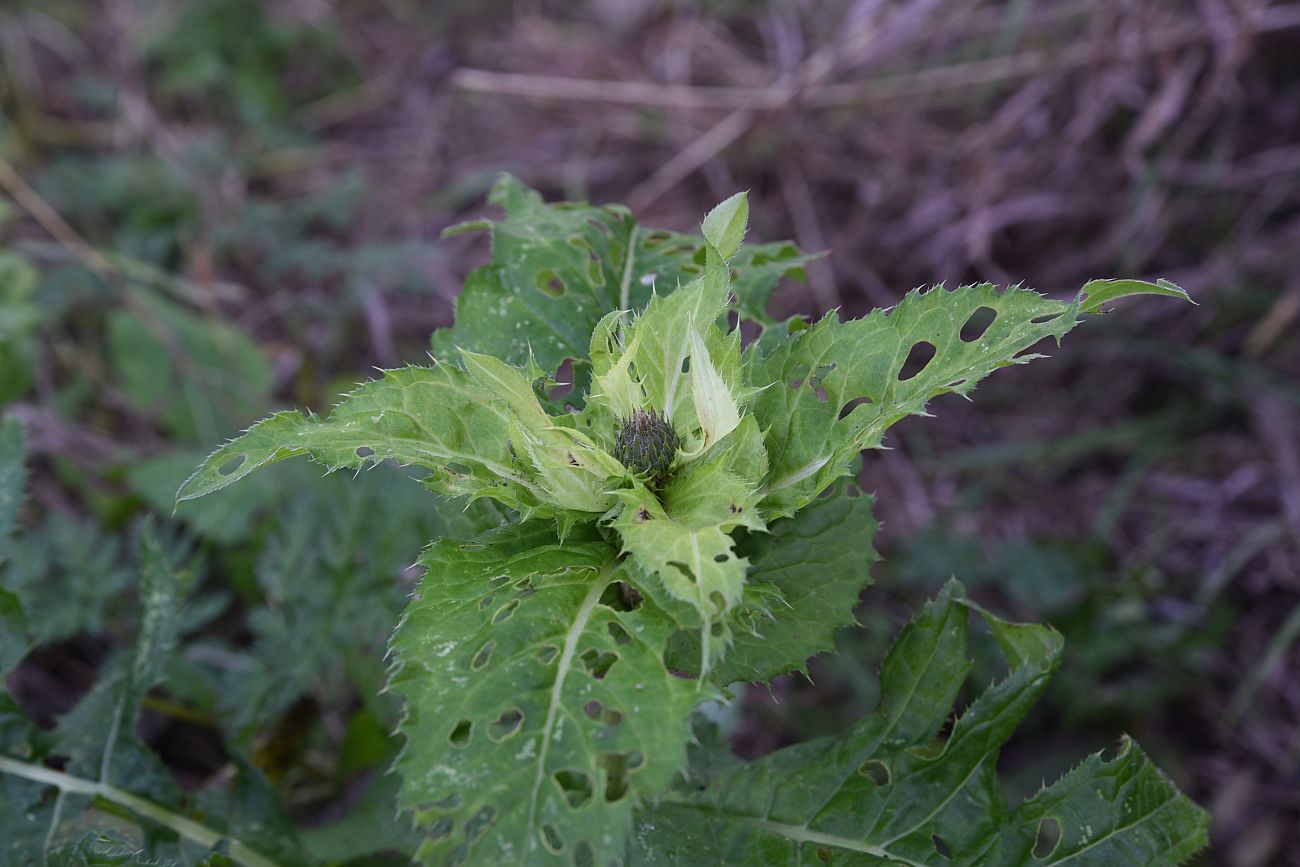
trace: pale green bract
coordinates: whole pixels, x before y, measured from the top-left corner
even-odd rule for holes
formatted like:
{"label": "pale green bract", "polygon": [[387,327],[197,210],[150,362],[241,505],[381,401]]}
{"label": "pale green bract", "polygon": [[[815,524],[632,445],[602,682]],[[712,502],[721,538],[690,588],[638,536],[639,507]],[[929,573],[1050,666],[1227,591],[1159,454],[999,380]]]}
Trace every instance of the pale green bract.
{"label": "pale green bract", "polygon": [[[1027,827],[1049,812],[1063,824],[1063,848],[1089,836],[1093,852],[1144,852],[1150,864],[1177,864],[1153,847],[1163,840],[1175,854],[1193,852],[1203,841],[1202,816],[1132,747],[1111,764],[1094,760],[1012,814],[1002,807],[993,772],[996,752],[1057,664],[1060,638],[1048,629],[988,621],[1010,655],[1012,674],[969,708],[943,750],[930,749],[965,674],[963,600],[951,587],[905,634],[884,669],[885,710],[840,740],[786,750],[700,792],[672,783],[686,773],[690,709],[737,680],[760,681],[804,667],[809,656],[832,649],[835,630],[849,624],[873,559],[871,501],[846,479],[860,450],[879,446],[885,429],[947,391],[965,394],[994,369],[1030,360],[1037,341],[1060,337],[1104,304],[1134,294],[1186,295],[1167,282],[1093,281],[1070,302],[984,285],[910,293],[896,308],[852,321],[772,322],[765,309],[775,283],[809,260],[788,244],[743,246],[749,203],[741,193],[711,211],[699,238],[643,229],[620,207],[550,204],[509,177],[491,193],[506,219],[468,225],[491,231],[493,262],[472,273],[458,302],[456,326],[434,335],[435,364],[390,371],[346,396],[327,418],[292,411],[275,414],[214,452],[179,490],[180,501],[215,491],[270,463],[303,454],[333,470],[365,468],[386,459],[426,469],[422,484],[442,496],[492,500],[516,519],[473,540],[438,540],[421,558],[424,576],[392,639],[392,686],[406,701],[400,806],[413,815],[429,864],[805,863],[824,854],[834,863],[931,864],[942,850],[959,863],[1019,863]],[[669,470],[641,476],[615,458],[619,426],[636,412],[661,413],[680,443]],[[1134,793],[1165,793],[1174,809],[1116,832]],[[889,765],[892,780],[882,786],[858,772],[866,760]],[[913,373],[905,361],[920,342],[933,346],[934,358]],[[573,388],[553,397],[557,369],[573,362]],[[737,319],[758,324],[761,336],[743,351]]]}

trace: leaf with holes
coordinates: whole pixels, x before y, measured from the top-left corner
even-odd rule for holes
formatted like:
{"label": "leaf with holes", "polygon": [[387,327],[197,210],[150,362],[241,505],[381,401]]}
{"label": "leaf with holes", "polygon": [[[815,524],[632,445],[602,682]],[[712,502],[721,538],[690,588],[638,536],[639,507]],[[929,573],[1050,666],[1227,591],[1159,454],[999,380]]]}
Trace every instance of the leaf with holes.
{"label": "leaf with holes", "polygon": [[296,455],[307,455],[331,469],[362,468],[387,458],[432,470],[424,484],[442,494],[492,498],[522,512],[561,516],[570,511],[601,514],[615,502],[602,490],[608,477],[624,472],[618,463],[576,430],[559,427],[545,414],[531,388],[539,370],[514,368],[496,359],[466,352],[464,368],[449,364],[395,370],[347,395],[327,419],[291,411],[275,414],[215,451],[181,487],[177,499],[186,501],[224,488],[258,468]]}
{"label": "leaf with holes", "polygon": [[1042,339],[1059,339],[1079,323],[1079,313],[1097,312],[1103,302],[1134,294],[1186,295],[1168,283],[1149,284],[1138,281],[1093,281],[1071,302],[1055,301],[1018,286],[1001,291],[989,284],[911,292],[892,311],[876,310],[863,319],[841,322],[836,312],[781,339],[765,340],[747,350],[746,373],[751,386],[769,386],[752,402],[752,410],[766,431],[770,466],[763,506],[781,515],[793,514],[841,475],[861,449],[878,447],[885,430],[908,415],[924,414],[928,401],[942,393],[968,394],[980,380],[998,368],[1038,358],[1028,350]]}
{"label": "leaf with holes", "polygon": [[[639,227],[625,208],[616,205],[597,207],[577,203],[549,204],[510,175],[502,175],[493,187],[488,201],[506,210],[503,221],[479,220],[451,228],[448,234],[487,229],[491,236],[492,263],[471,272],[457,301],[455,327],[435,332],[431,343],[437,356],[449,358],[457,347],[493,355],[515,365],[533,359],[550,374],[569,358],[586,368],[588,340],[597,323],[608,311],[644,309],[654,292],[669,294],[701,274],[706,259],[702,237]],[[766,323],[766,305],[779,279],[788,275],[802,280],[804,267],[811,259],[786,242],[745,247],[731,263],[736,272],[735,289],[742,315]],[[728,210],[730,232],[743,234],[743,220],[736,221],[738,208]]]}
{"label": "leaf with holes", "polygon": [[[999,750],[1046,687],[1060,660],[1063,641],[1051,627],[1008,623],[965,601],[961,586],[952,581],[902,633],[883,664],[880,708],[844,735],[787,748],[738,769],[698,791],[685,786],[638,815],[629,862],[634,865],[803,864],[1007,865],[1179,865],[1205,846],[1208,816],[1180,793],[1131,741],[1124,739],[1116,759],[1093,757],[1013,810],[1008,810],[996,772]],[[971,667],[965,652],[970,611],[979,613],[1005,655],[1009,674],[978,697],[944,730]]]}
{"label": "leaf with holes", "polygon": [[421,856],[427,863],[604,865],[621,857],[635,802],[662,794],[684,763],[689,709],[711,693],[690,680],[674,676],[663,665],[664,646],[676,625],[653,602],[632,588],[638,579],[614,549],[590,532],[560,544],[553,528],[533,522],[493,531],[470,543],[438,542],[420,559],[426,573],[393,638],[394,669],[390,685],[406,698],[405,747],[396,767],[403,777],[400,807],[412,810],[426,837]]}
{"label": "leaf with holes", "polygon": [[[730,624],[731,644],[712,673],[718,683],[763,682],[793,670],[803,670],[809,657],[833,650],[835,633],[854,623],[853,611],[861,593],[871,582],[869,568],[878,557],[871,545],[877,525],[872,514],[873,498],[843,480],[792,518],[774,520],[767,533],[748,533],[736,544],[736,554],[749,562],[745,595]],[[669,648],[670,667],[697,672],[700,657],[699,636],[693,631],[678,632]]]}

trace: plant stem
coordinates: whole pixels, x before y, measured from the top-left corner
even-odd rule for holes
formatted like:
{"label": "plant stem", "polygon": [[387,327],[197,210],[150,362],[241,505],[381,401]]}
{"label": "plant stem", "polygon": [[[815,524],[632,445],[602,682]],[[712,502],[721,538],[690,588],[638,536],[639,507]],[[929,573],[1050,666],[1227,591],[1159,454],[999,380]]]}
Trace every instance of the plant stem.
{"label": "plant stem", "polygon": [[160,806],[150,801],[105,783],[95,782],[41,766],[0,756],[0,773],[7,773],[39,783],[56,786],[63,793],[70,793],[102,798],[127,809],[146,819],[168,828],[186,840],[210,849],[225,839],[228,843],[228,858],[245,867],[280,867],[276,862],[260,854],[241,842]]}

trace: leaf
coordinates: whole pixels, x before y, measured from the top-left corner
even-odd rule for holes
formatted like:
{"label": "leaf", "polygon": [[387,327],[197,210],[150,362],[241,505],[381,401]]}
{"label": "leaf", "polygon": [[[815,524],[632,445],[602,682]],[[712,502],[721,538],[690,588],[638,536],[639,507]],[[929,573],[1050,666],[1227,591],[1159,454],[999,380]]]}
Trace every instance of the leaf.
{"label": "leaf", "polygon": [[[555,372],[567,357],[586,367],[589,337],[598,322],[610,311],[643,309],[649,302],[653,288],[666,295],[698,276],[706,256],[704,238],[639,227],[625,208],[615,205],[600,207],[572,203],[546,204],[539,195],[509,175],[502,175],[493,187],[489,202],[506,209],[504,221],[475,221],[450,229],[449,233],[486,229],[491,233],[492,263],[471,272],[457,301],[455,328],[439,330],[431,339],[435,355],[447,356],[457,347],[495,356],[515,365],[534,359],[547,372]],[[762,315],[778,279],[788,274],[802,279],[802,268],[810,259],[787,242],[745,247],[730,264],[737,272],[735,291],[750,319]],[[743,210],[734,196],[728,208],[714,211],[734,220]]]}
{"label": "leaf", "polygon": [[760,434],[752,418],[746,418],[740,428],[720,448],[708,451],[706,459],[684,465],[657,496],[643,487],[618,492],[624,506],[610,524],[620,535],[624,550],[631,555],[636,568],[650,577],[651,592],[661,586],[670,598],[691,605],[697,616],[689,618],[675,617],[682,626],[699,626],[700,650],[696,671],[708,672],[730,643],[731,635],[724,617],[740,602],[745,585],[748,562],[734,552],[732,533],[738,526],[761,531],[765,526],[758,509],[759,496],[751,479],[761,477],[765,463]]}
{"label": "leaf", "polygon": [[[177,493],[178,501],[193,499],[223,488],[258,468],[296,455],[307,455],[332,470],[343,468],[361,469],[389,458],[433,471],[423,482],[431,489],[450,496],[490,497],[526,514],[541,510],[546,515],[573,509],[603,512],[612,504],[594,490],[604,480],[599,467],[615,470],[576,432],[564,433],[549,429],[549,419],[532,396],[527,413],[521,405],[530,382],[523,371],[467,353],[468,371],[449,364],[386,371],[382,379],[365,384],[344,398],[327,419],[291,411],[273,414],[209,456]],[[513,441],[523,436],[540,444],[537,452]],[[554,453],[561,440],[570,447],[559,456]]]}
{"label": "leaf", "polygon": [[593,534],[559,544],[554,529],[533,524],[508,526],[467,543],[438,541],[420,559],[427,571],[394,636],[392,688],[407,698],[407,715],[401,726],[407,744],[395,767],[404,776],[399,806],[412,810],[426,837],[421,856],[426,863],[509,864],[609,864],[621,857],[634,803],[661,794],[684,763],[689,708],[709,694],[663,667],[663,649],[675,625],[648,597],[638,601],[618,584],[636,582],[615,550]]}
{"label": "leaf", "polygon": [[[856,485],[842,482],[794,516],[773,522],[766,533],[749,533],[736,544],[736,554],[749,561],[744,600],[733,618],[732,645],[711,673],[716,683],[725,684],[738,681],[763,682],[793,670],[803,669],[810,656],[834,650],[834,637],[841,628],[854,624],[853,612],[862,591],[871,583],[870,566],[879,558],[871,546],[877,524],[872,515],[874,497],[858,492]],[[670,667],[691,672],[698,671],[699,643],[697,634],[683,631],[675,636],[669,652]]]}
{"label": "leaf", "polygon": [[1160,279],[1154,283],[1129,279],[1096,279],[1088,282],[1081,290],[1077,299],[1082,313],[1100,313],[1104,305],[1120,298],[1136,295],[1160,295],[1178,298],[1193,303],[1186,291],[1169,281]]}
{"label": "leaf", "polygon": [[221,322],[204,319],[160,297],[148,298],[149,319],[127,310],[115,310],[108,321],[109,353],[127,394],[142,410],[161,420],[178,440],[194,442],[210,441],[227,434],[232,426],[246,424],[263,412],[271,377],[270,366],[259,346],[240,330]]}
{"label": "leaf", "polygon": [[[943,393],[967,394],[993,370],[1039,357],[1025,352],[1043,338],[1059,339],[1079,322],[1078,315],[1096,307],[1099,292],[1105,301],[1123,294],[1150,292],[1172,294],[1166,285],[1158,288],[1127,280],[1122,287],[1096,288],[1087,303],[1083,293],[1072,302],[1054,301],[1017,286],[1000,292],[990,284],[911,292],[892,311],[876,310],[865,318],[842,323],[834,312],[810,327],[760,341],[747,351],[746,374],[751,386],[769,386],[753,400],[751,409],[767,432],[766,442],[771,461],[763,507],[784,515],[792,514],[847,471],[848,463],[861,449],[878,447],[886,428],[909,415],[924,414],[928,400]],[[915,373],[905,367],[910,354],[926,343],[933,351],[933,358]],[[995,314],[991,324],[982,330],[972,327],[983,309]]]}
{"label": "leaf", "polygon": [[17,420],[11,418],[0,421],[0,562],[4,559],[6,552],[5,546],[13,532],[18,512],[21,506],[26,475],[22,429]]}
{"label": "leaf", "polygon": [[[676,791],[639,815],[629,857],[632,865],[806,864],[1009,865],[1178,865],[1205,846],[1208,816],[1174,788],[1131,741],[1124,740],[1117,758],[1107,761],[1095,756],[1014,810],[1008,810],[996,773],[999,750],[1044,689],[1060,662],[1062,639],[1051,627],[1008,623],[963,600],[961,586],[952,581],[900,635],[881,672],[882,697],[878,710],[844,735],[787,748],[752,763],[698,791]],[[965,653],[969,610],[980,613],[1007,658],[1010,673],[975,699],[944,734],[944,727],[970,666]],[[1041,823],[1050,819],[1058,824],[1062,838],[1050,854],[1033,854]]]}
{"label": "leaf", "polygon": [[141,538],[140,602],[142,611],[138,635],[132,653],[119,655],[107,665],[98,682],[70,713],[61,718],[56,731],[55,752],[68,757],[67,770],[69,774],[116,785],[164,803],[176,801],[180,794],[164,764],[135,737],[135,722],[147,691],[161,679],[166,659],[177,639],[178,612],[182,578],[168,562],[153,531],[147,527]]}
{"label": "leaf", "polygon": [[[9,542],[23,497],[25,475],[24,454],[21,428],[15,419],[6,419],[0,426],[0,564],[3,564],[9,553]],[[28,649],[26,621],[19,598],[0,584],[0,678],[4,677],[26,654]]]}
{"label": "leaf", "polygon": [[747,194],[743,192],[735,194],[713,208],[701,223],[704,237],[717,251],[724,260],[730,259],[739,250],[747,227],[749,211]]}

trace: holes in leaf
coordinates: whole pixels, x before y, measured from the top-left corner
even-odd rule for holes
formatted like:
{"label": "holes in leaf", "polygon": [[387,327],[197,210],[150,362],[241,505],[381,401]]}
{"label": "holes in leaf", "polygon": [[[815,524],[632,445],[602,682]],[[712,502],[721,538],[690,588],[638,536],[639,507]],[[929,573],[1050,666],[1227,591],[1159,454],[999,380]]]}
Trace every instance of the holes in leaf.
{"label": "holes in leaf", "polygon": [[618,801],[627,794],[629,786],[627,755],[619,753],[603,754],[598,758],[598,762],[604,769],[606,782],[604,796],[606,802],[612,803]]}
{"label": "holes in leaf", "polygon": [[453,793],[429,806],[433,809],[440,811],[449,811],[454,810],[463,804],[463,799],[459,793]]}
{"label": "holes in leaf", "polygon": [[945,841],[935,833],[932,837],[932,843],[938,855],[947,860],[952,860],[952,853]]}
{"label": "holes in leaf", "polygon": [[223,476],[228,476],[237,470],[246,461],[246,455],[234,455],[224,462],[218,469],[218,473]]}
{"label": "holes in leaf", "polygon": [[458,722],[449,735],[449,741],[453,746],[460,747],[464,747],[469,743],[472,733],[473,724],[471,720],[463,719]]}
{"label": "holes in leaf", "polygon": [[684,357],[681,366],[680,372],[683,374],[688,374],[690,371],[690,355]]}
{"label": "holes in leaf", "polygon": [[514,736],[521,729],[524,718],[522,711],[517,708],[512,708],[502,712],[498,718],[489,726],[488,736],[494,743],[500,743]]}
{"label": "holes in leaf", "polygon": [[553,645],[543,645],[537,649],[535,653],[536,657],[545,665],[550,664],[558,654],[559,648]]}
{"label": "holes in leaf", "polygon": [[476,671],[480,670],[488,664],[492,656],[495,646],[494,642],[488,641],[475,655],[471,661],[471,668]]}
{"label": "holes in leaf", "polygon": [[480,610],[486,610],[493,602],[495,598],[495,594],[489,594],[480,600],[479,607]]}
{"label": "holes in leaf", "polygon": [[439,840],[449,836],[454,828],[454,820],[450,817],[443,817],[430,827],[428,834],[430,840]]}
{"label": "holes in leaf", "polygon": [[356,455],[360,458],[366,458],[374,455],[375,453],[374,449],[364,446],[356,448]]}
{"label": "holes in leaf", "polygon": [[595,857],[591,845],[585,840],[579,842],[575,848],[572,856],[575,867],[595,867]]}
{"label": "holes in leaf", "polygon": [[509,602],[498,610],[493,616],[491,622],[494,626],[507,620],[513,615],[519,604],[517,599]]}
{"label": "holes in leaf", "polygon": [[632,641],[631,635],[619,624],[615,622],[610,622],[607,627],[610,634],[617,645],[626,645]]}
{"label": "holes in leaf", "polygon": [[721,553],[714,556],[714,561],[718,563],[723,563],[727,562],[730,558],[727,554]]}
{"label": "holes in leaf", "polygon": [[1043,860],[1052,856],[1061,840],[1061,828],[1058,820],[1052,817],[1045,817],[1039,822],[1036,834],[1035,841],[1032,853],[1037,860]]}
{"label": "holes in leaf", "polygon": [[584,666],[592,677],[598,680],[602,679],[607,675],[609,670],[619,658],[613,653],[601,653],[594,649],[588,649],[580,658]]}
{"label": "holes in leaf", "polygon": [[810,370],[809,365],[805,364],[800,364],[795,366],[791,372],[788,384],[791,389],[797,389],[801,387],[806,379]]}
{"label": "holes in leaf", "polygon": [[645,236],[641,243],[644,247],[652,249],[661,245],[667,241],[671,237],[669,233],[664,231],[654,231]]}
{"label": "holes in leaf", "polygon": [[582,807],[592,798],[594,789],[590,778],[587,774],[575,771],[563,770],[556,773],[554,777],[570,807],[576,809]]}
{"label": "holes in leaf", "polygon": [[574,383],[573,360],[566,358],[559,367],[555,376],[555,385],[548,394],[549,399],[553,401],[560,401],[572,391]]}
{"label": "holes in leaf", "polygon": [[963,342],[972,343],[983,337],[996,318],[997,312],[992,308],[985,306],[981,306],[974,311],[963,325],[960,331],[960,338]]}
{"label": "holes in leaf", "polygon": [[898,374],[899,381],[907,381],[920,374],[934,358],[937,351],[934,345],[926,341],[920,341],[912,346],[907,357]]}
{"label": "holes in leaf", "polygon": [[871,779],[874,784],[880,787],[889,786],[891,779],[890,772],[887,766],[883,762],[873,759],[864,763],[859,769],[859,773]]}
{"label": "holes in leaf", "polygon": [[564,845],[563,839],[556,828],[551,823],[543,823],[539,829],[539,834],[545,847],[552,853],[557,854],[563,851]]}
{"label": "holes in leaf", "polygon": [[638,769],[644,765],[644,757],[640,752],[634,751],[625,754],[627,762],[627,766],[630,771]]}
{"label": "holes in leaf", "polygon": [[944,738],[940,737],[936,737],[924,744],[909,748],[908,752],[924,760],[932,760],[941,756],[944,752],[946,748],[946,742]]}
{"label": "holes in leaf", "polygon": [[844,404],[840,411],[838,417],[841,421],[848,416],[853,410],[862,405],[875,403],[870,396],[862,396],[853,399]]}
{"label": "holes in leaf", "polygon": [[552,298],[560,298],[564,296],[566,292],[566,286],[564,282],[554,271],[548,269],[538,272],[536,279],[537,288]]}
{"label": "holes in leaf", "polygon": [[616,726],[622,722],[623,714],[619,711],[607,708],[599,701],[594,700],[586,702],[583,709],[585,714],[592,720],[601,722],[607,725]]}
{"label": "holes in leaf", "polygon": [[687,564],[679,561],[669,561],[667,565],[676,569],[682,573],[691,583],[695,583],[696,579],[694,574]]}
{"label": "holes in leaf", "polygon": [[1061,316],[1062,312],[1055,312],[1057,313],[1046,314],[1035,316],[1030,320],[1031,324],[1045,324],[1054,320]]}
{"label": "holes in leaf", "polygon": [[[616,611],[628,612],[636,610],[642,604],[643,598],[639,591],[624,582],[614,582],[604,590],[599,600],[600,604]],[[612,632],[614,624],[610,624]]]}
{"label": "holes in leaf", "polygon": [[498,589],[510,580],[510,576],[502,574],[504,575],[497,575],[490,579],[489,585],[493,590]]}
{"label": "holes in leaf", "polygon": [[465,826],[465,833],[468,842],[473,842],[478,839],[491,823],[496,814],[495,808],[489,805],[485,805],[476,812],[467,822]]}

